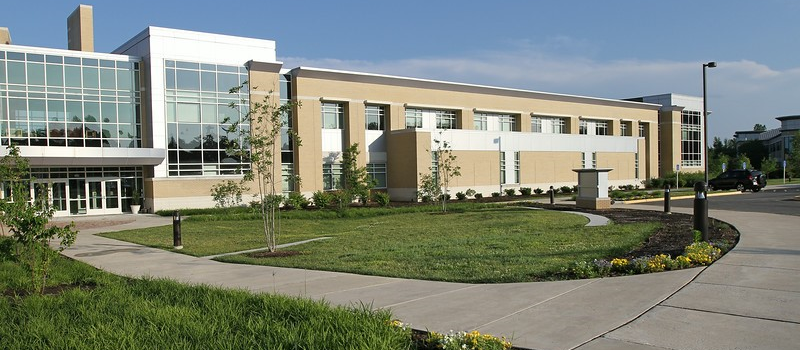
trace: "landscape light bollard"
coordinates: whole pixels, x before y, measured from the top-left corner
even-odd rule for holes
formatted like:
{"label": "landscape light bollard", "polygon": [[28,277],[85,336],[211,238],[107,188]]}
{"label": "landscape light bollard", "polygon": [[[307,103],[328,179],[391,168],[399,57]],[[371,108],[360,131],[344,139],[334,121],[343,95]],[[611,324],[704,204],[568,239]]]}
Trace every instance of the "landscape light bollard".
{"label": "landscape light bollard", "polygon": [[671,206],[670,199],[671,201],[670,185],[666,183],[665,187],[664,198],[664,213],[669,214],[671,214]]}
{"label": "landscape light bollard", "polygon": [[550,202],[551,205],[554,205],[554,199],[555,201],[554,194],[554,190],[553,186],[550,186],[549,192]]}
{"label": "landscape light bollard", "polygon": [[183,249],[182,243],[181,236],[181,219],[180,212],[176,209],[173,213],[173,235],[174,249]]}
{"label": "landscape light bollard", "polygon": [[706,195],[706,186],[705,182],[700,181],[695,183],[694,188],[695,193],[694,206],[694,229],[700,231],[702,235],[702,239],[705,243],[709,241],[708,232],[708,205]]}

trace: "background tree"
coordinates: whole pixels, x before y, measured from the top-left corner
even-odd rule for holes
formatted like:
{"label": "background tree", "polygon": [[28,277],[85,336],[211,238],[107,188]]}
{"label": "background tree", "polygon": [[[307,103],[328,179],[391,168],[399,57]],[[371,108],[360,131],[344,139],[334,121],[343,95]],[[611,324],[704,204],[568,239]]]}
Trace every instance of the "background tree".
{"label": "background tree", "polygon": [[[281,141],[281,129],[288,126],[288,118],[295,107],[300,107],[300,102],[290,102],[279,104],[273,101],[273,94],[271,90],[262,102],[251,102],[248,110],[240,120],[233,123],[226,128],[227,132],[241,135],[242,143],[231,141],[226,151],[230,155],[237,156],[249,160],[251,167],[244,172],[242,183],[255,182],[258,190],[259,210],[262,217],[263,229],[268,251],[272,252],[277,249],[276,237],[280,230],[277,217],[283,197],[279,187],[282,181],[280,166],[276,166],[276,157],[280,163],[280,149],[277,147]],[[294,131],[289,129],[288,134],[298,149],[301,145],[301,141]],[[230,93],[237,94],[247,83],[231,89]],[[237,108],[237,104],[231,103],[228,107]],[[294,177],[293,181],[298,182],[299,178]],[[229,122],[227,116],[223,123]]]}
{"label": "background tree", "polygon": [[[744,155],[752,161],[752,165],[749,161],[747,167],[755,169],[761,169],[761,160],[765,158],[769,157],[769,153],[768,149],[763,142],[756,140],[742,142],[738,147],[738,154]],[[742,165],[739,163],[739,167]]]}
{"label": "background tree", "polygon": [[788,153],[787,162],[787,170],[791,175],[789,176],[796,177],[800,177],[800,131],[797,131],[790,142],[791,148]]}
{"label": "background tree", "polygon": [[761,161],[761,165],[760,170],[764,173],[767,178],[769,178],[769,174],[775,172],[778,168],[778,164],[776,159],[772,157],[766,157],[768,158],[763,158]]}
{"label": "background tree", "polygon": [[357,160],[360,153],[358,143],[353,143],[342,154],[343,183],[342,196],[342,201],[341,205],[348,205],[354,200],[358,200],[365,204],[369,199],[370,191],[374,186],[374,182],[369,178],[366,167],[360,167]]}
{"label": "background tree", "polygon": [[767,127],[765,125],[757,123],[757,124],[754,125],[753,130],[753,131],[762,132],[766,131],[767,129]]}
{"label": "background tree", "polygon": [[[38,196],[31,201],[30,194],[30,184],[36,180],[30,176],[30,170],[28,161],[20,155],[19,149],[14,146],[9,146],[7,155],[0,160],[0,178],[11,190],[11,196],[0,199],[0,221],[10,234],[13,247],[3,253],[10,254],[9,258],[20,263],[28,272],[30,276],[30,289],[38,293],[43,293],[47,280],[50,264],[59,253],[73,244],[78,233],[74,228],[74,223],[60,227],[49,223],[56,212],[49,200],[48,188],[46,184],[40,184],[37,190]],[[56,250],[51,248],[50,242],[55,239],[61,240]]]}

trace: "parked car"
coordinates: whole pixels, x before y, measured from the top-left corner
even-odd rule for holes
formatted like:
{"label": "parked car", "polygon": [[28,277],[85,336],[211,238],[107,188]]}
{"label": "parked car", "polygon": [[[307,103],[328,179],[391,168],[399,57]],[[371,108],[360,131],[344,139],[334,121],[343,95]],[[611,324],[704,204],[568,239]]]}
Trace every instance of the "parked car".
{"label": "parked car", "polygon": [[766,177],[761,171],[741,169],[732,169],[724,172],[715,178],[710,180],[708,186],[709,190],[735,189],[738,191],[744,192],[747,190],[751,190],[754,192],[758,192],[767,185]]}

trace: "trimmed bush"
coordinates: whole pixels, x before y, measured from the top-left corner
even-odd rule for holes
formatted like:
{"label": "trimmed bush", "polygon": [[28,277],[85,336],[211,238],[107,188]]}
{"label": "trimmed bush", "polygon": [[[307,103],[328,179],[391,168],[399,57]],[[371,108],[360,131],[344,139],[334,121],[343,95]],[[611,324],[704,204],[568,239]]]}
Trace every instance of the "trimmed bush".
{"label": "trimmed bush", "polygon": [[501,195],[501,193],[499,192],[492,192],[491,195],[493,197],[500,197]]}
{"label": "trimmed bush", "polygon": [[540,188],[536,188],[535,190],[534,188],[534,193],[538,195],[542,194],[544,191]]}
{"label": "trimmed bush", "polygon": [[312,198],[315,207],[320,208],[324,208],[328,207],[331,203],[333,199],[331,194],[327,192],[321,191],[317,191],[313,193]]}
{"label": "trimmed bush", "polygon": [[562,186],[560,189],[561,193],[563,193],[567,194],[572,193],[572,187],[568,186]]}
{"label": "trimmed bush", "polygon": [[520,187],[519,190],[520,194],[524,196],[530,196],[532,192],[531,188],[525,187]]}
{"label": "trimmed bush", "polygon": [[482,193],[475,193],[474,198],[477,199],[482,199],[483,197]]}
{"label": "trimmed bush", "polygon": [[514,196],[516,192],[516,189],[512,188],[506,188],[508,189],[504,189],[506,196]]}
{"label": "trimmed bush", "polygon": [[456,194],[456,198],[459,200],[464,200],[468,197],[467,196],[464,192],[457,192]]}
{"label": "trimmed bush", "polygon": [[389,205],[390,201],[390,197],[388,193],[384,192],[374,192],[372,196],[372,200],[377,203],[380,207],[386,207]]}

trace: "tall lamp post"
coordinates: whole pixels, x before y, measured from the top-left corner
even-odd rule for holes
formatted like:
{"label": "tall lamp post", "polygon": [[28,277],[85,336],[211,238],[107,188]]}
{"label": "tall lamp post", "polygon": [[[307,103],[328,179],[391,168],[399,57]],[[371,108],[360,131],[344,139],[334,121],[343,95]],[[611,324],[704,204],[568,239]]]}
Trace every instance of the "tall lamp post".
{"label": "tall lamp post", "polygon": [[704,166],[705,170],[703,183],[696,183],[694,189],[696,193],[694,203],[694,229],[701,232],[703,241],[709,242],[708,227],[708,212],[707,191],[709,172],[708,147],[708,128],[707,117],[708,115],[706,93],[706,68],[716,68],[716,62],[703,63],[703,109],[704,149]]}
{"label": "tall lamp post", "polygon": [[707,187],[709,181],[708,148],[708,125],[707,120],[708,114],[706,92],[706,68],[714,68],[717,66],[716,62],[713,61],[703,64],[703,115],[704,145],[704,166],[705,164],[704,173],[704,181]]}

